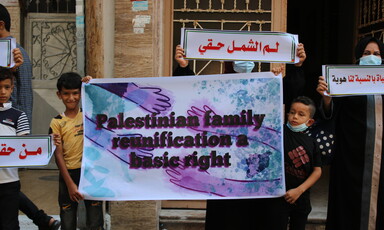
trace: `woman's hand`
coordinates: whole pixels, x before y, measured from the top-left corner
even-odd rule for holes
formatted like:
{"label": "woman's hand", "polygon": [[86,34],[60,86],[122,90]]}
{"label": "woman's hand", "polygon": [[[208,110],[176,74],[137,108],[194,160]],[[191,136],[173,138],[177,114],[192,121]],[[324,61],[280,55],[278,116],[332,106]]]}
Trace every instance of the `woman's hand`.
{"label": "woman's hand", "polygon": [[299,56],[299,62],[294,65],[297,67],[303,66],[302,65],[306,59],[306,53],[304,47],[305,46],[301,43],[299,43],[297,47],[296,54],[298,58]]}
{"label": "woman's hand", "polygon": [[15,72],[19,66],[20,67],[24,62],[23,57],[20,49],[18,48],[16,48],[12,50],[13,54],[14,60],[15,65],[10,69],[14,72]]}
{"label": "woman's hand", "polygon": [[272,71],[275,76],[276,76],[284,72],[285,68],[285,65],[283,64],[281,64],[277,67],[272,68],[271,73]]}
{"label": "woman's hand", "polygon": [[328,91],[328,85],[326,81],[325,80],[324,76],[320,76],[318,82],[318,84],[316,90],[320,95],[324,97],[324,96],[328,96],[326,94]]}
{"label": "woman's hand", "polygon": [[180,66],[180,67],[184,68],[188,66],[188,60],[184,59],[184,49],[179,45],[176,46],[175,56],[176,57],[174,57],[176,61],[177,61]]}

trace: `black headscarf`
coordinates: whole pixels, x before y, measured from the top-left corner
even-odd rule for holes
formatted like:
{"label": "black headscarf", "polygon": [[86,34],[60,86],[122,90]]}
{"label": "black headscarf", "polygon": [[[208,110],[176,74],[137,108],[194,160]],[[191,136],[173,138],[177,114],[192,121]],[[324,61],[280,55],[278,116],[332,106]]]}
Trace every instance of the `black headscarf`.
{"label": "black headscarf", "polygon": [[383,42],[382,42],[378,39],[374,37],[364,37],[366,38],[362,38],[358,43],[355,48],[355,54],[356,62],[360,61],[359,60],[363,55],[365,49],[368,44],[368,43],[372,42],[376,42],[378,45],[380,50],[381,58],[384,59],[384,46]]}

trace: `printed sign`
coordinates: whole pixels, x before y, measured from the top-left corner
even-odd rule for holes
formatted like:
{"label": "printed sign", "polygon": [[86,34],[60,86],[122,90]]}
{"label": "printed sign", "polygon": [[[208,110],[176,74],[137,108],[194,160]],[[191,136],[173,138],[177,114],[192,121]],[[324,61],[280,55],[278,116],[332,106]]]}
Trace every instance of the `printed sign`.
{"label": "printed sign", "polygon": [[328,84],[329,95],[334,96],[362,95],[379,94],[384,94],[384,66],[373,66],[341,65],[323,65],[323,74]]}
{"label": "printed sign", "polygon": [[16,49],[16,40],[15,38],[11,38],[9,39],[0,39],[0,66],[3,67],[11,68],[15,65],[12,51],[15,47]]}
{"label": "printed sign", "polygon": [[41,166],[46,166],[49,162],[53,154],[55,147],[53,144],[53,138],[49,135],[30,135],[26,136],[0,136],[0,167],[18,167]]}
{"label": "printed sign", "polygon": [[186,59],[224,60],[239,60],[265,62],[298,63],[299,59],[296,55],[296,49],[298,42],[298,36],[286,33],[274,32],[239,31],[219,30],[209,30],[191,29],[183,28],[181,34],[181,44],[184,49]]}
{"label": "printed sign", "polygon": [[260,73],[178,77],[93,79],[89,84],[83,85],[82,96],[84,123],[84,148],[81,179],[79,189],[87,199],[110,200],[230,199],[234,198],[276,197],[285,194],[285,186],[283,164],[282,131],[283,116],[282,109],[282,76],[276,77],[270,72]]}

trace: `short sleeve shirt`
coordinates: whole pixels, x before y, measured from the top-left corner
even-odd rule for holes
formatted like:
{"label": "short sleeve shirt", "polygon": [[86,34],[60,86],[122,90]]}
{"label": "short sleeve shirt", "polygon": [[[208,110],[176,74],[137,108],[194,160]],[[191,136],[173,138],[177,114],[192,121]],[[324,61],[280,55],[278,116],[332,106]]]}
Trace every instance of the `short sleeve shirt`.
{"label": "short sleeve shirt", "polygon": [[[23,112],[12,107],[12,103],[4,103],[3,106],[5,107],[0,107],[0,135],[7,136],[20,136],[29,134],[30,130],[27,115]],[[18,172],[18,168],[0,168],[0,184],[14,182],[19,180]]]}
{"label": "short sleeve shirt", "polygon": [[298,132],[294,132],[285,126],[284,129],[284,158],[285,168],[286,184],[287,190],[298,187],[300,185],[309,177],[312,172],[314,167],[321,167],[321,157],[320,152],[315,140],[311,137],[304,133]]}
{"label": "short sleeve shirt", "polygon": [[83,122],[82,113],[83,112],[79,111],[75,118],[71,118],[67,117],[63,114],[59,115],[52,119],[50,126],[50,132],[60,134],[62,139],[63,149],[63,156],[67,169],[76,169],[81,168],[81,164],[83,148]]}

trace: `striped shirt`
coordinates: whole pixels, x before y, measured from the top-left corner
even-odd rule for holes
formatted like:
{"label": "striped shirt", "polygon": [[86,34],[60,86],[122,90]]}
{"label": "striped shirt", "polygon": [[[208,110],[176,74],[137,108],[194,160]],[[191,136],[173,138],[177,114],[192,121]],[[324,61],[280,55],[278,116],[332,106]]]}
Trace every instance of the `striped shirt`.
{"label": "striped shirt", "polygon": [[[3,103],[4,107],[0,107],[0,136],[17,136],[26,135],[30,133],[29,123],[27,117],[25,113],[19,110],[12,107],[12,103]],[[13,182],[19,180],[18,172],[18,168],[0,168],[0,184]]]}
{"label": "striped shirt", "polygon": [[[33,98],[32,81],[33,77],[32,64],[30,59],[26,51],[17,42],[17,48],[19,48],[22,54],[24,63],[18,68],[17,73],[16,83],[12,94],[11,95],[11,100],[14,108],[18,109],[26,113],[30,125],[32,121]],[[12,38],[12,36],[4,38],[7,39]]]}

